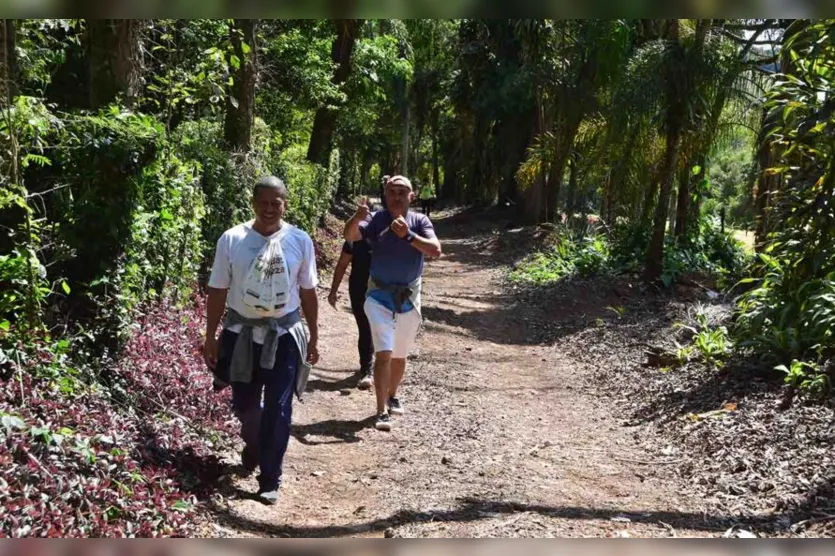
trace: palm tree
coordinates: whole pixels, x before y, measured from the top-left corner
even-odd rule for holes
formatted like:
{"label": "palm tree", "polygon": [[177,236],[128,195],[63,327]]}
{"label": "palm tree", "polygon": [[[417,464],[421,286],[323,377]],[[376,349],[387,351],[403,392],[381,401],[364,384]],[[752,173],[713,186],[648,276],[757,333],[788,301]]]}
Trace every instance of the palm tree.
{"label": "palm tree", "polygon": [[537,207],[528,203],[527,220],[538,221],[554,217],[557,212],[563,175],[584,118],[597,110],[597,94],[612,83],[621,73],[632,43],[632,28],[624,20],[582,20],[551,23],[526,20],[516,26],[522,37],[524,58],[536,76],[537,89],[537,101],[543,105],[544,116],[536,121],[544,119],[547,135],[537,134],[540,138],[534,145],[528,156],[539,156],[541,160],[534,160],[523,173],[537,167],[540,173],[526,176],[526,185],[544,184],[544,204]]}
{"label": "palm tree", "polygon": [[[737,36],[726,30],[727,23],[717,20],[721,25],[713,27],[707,41],[702,50],[702,59],[693,62],[701,64],[700,78],[696,84],[696,92],[703,100],[700,106],[704,113],[698,115],[698,125],[694,125],[688,133],[686,164],[681,164],[676,214],[675,235],[678,239],[689,235],[689,224],[698,213],[698,203],[693,211],[689,208],[693,196],[692,184],[701,182],[705,178],[708,155],[716,142],[726,105],[732,103],[740,108],[739,113],[745,114],[744,106],[750,105],[762,91],[757,82],[758,75],[752,62],[750,54],[762,34],[773,25],[773,20],[761,20],[751,32],[750,36],[742,42]],[[695,174],[689,169],[694,166]],[[754,57],[753,64],[758,63]]]}
{"label": "palm tree", "polygon": [[701,63],[702,52],[709,28],[711,20],[698,20],[692,41],[689,45],[681,39],[681,20],[668,20],[665,39],[665,56],[663,74],[666,83],[664,127],[666,145],[659,176],[660,190],[653,220],[652,233],[646,259],[644,278],[649,281],[657,280],[662,275],[667,218],[682,138],[687,122],[688,112],[692,113],[693,103],[696,99],[696,76],[693,69]]}

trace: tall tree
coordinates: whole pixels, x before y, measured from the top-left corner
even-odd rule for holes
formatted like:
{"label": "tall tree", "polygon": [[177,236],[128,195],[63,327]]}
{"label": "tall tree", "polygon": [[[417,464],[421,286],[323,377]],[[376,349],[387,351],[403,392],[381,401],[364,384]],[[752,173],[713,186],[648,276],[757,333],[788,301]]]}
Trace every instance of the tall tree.
{"label": "tall tree", "polygon": [[[757,146],[758,176],[754,192],[755,196],[755,244],[758,251],[765,247],[769,233],[775,227],[769,216],[774,204],[774,198],[784,184],[784,175],[773,170],[785,156],[785,146],[773,138],[773,132],[779,118],[786,118],[781,112],[767,106],[763,111]],[[782,40],[784,47],[803,34],[811,24],[811,20],[799,19],[790,24],[785,31]],[[792,57],[793,53],[792,49],[782,48],[779,57],[781,73],[791,79],[798,70]]]}
{"label": "tall tree", "polygon": [[256,41],[257,19],[235,19],[230,31],[230,38],[232,49],[228,56],[228,62],[233,70],[233,81],[227,102],[224,126],[224,139],[228,148],[233,150],[248,151],[251,147],[251,135],[255,112],[255,93],[257,82],[257,46]]}
{"label": "tall tree", "polygon": [[[727,49],[720,50],[719,63],[714,65],[711,71],[705,72],[706,79],[701,80],[700,87],[708,89],[708,94],[713,97],[705,106],[704,123],[693,138],[693,164],[699,168],[695,176],[684,168],[681,174],[686,180],[680,180],[676,214],[675,234],[678,239],[689,235],[691,220],[699,214],[698,200],[692,209],[689,204],[694,197],[693,186],[705,180],[708,155],[717,138],[721,118],[727,103],[732,100],[750,101],[747,90],[752,82],[752,64],[758,64],[757,60],[750,60],[751,51],[763,33],[775,25],[775,20],[766,19],[761,21],[752,31],[748,38],[742,38],[726,30],[722,26],[716,27],[717,39],[733,44],[733,54],[725,54]],[[717,41],[713,41],[720,49],[723,45]]]}
{"label": "tall tree", "polygon": [[146,21],[139,19],[86,19],[86,41],[90,98],[89,103],[92,108],[98,108],[115,100],[121,94],[128,106],[132,105],[140,95],[142,84],[142,50],[141,46],[142,30]]}
{"label": "tall tree", "polygon": [[680,39],[679,19],[672,19],[667,21],[667,53],[665,63],[665,78],[667,82],[665,126],[665,152],[660,171],[660,193],[653,220],[652,234],[648,251],[644,277],[648,280],[656,280],[661,276],[663,265],[663,252],[668,211],[678,158],[680,142],[686,115],[685,92],[679,73],[685,62],[685,51]]}
{"label": "tall tree", "polygon": [[[534,192],[529,193],[525,204],[527,221],[538,221],[552,218],[557,214],[564,172],[584,118],[596,108],[596,95],[603,87],[612,83],[622,72],[626,56],[631,49],[632,29],[623,21],[588,20],[584,21],[563,21],[558,24],[524,22],[518,25],[525,47],[526,58],[535,77],[535,87],[541,89],[537,96],[542,98],[544,114],[543,119],[549,139],[541,144],[549,146],[538,171],[545,173],[544,203],[532,202],[541,195]],[[535,126],[540,124],[539,120],[534,120]]]}
{"label": "tall tree", "polygon": [[13,19],[0,20],[0,96],[4,101],[16,95],[18,84],[16,48],[16,33],[15,24]]}
{"label": "tall tree", "polygon": [[[351,57],[359,30],[364,20],[358,19],[340,19],[336,21],[337,35],[332,46],[332,60],[337,66],[332,78],[332,83],[337,86],[343,84],[351,74]],[[316,113],[307,154],[308,160],[322,164],[326,163],[329,152],[337,118],[337,109],[331,106],[321,106]]]}

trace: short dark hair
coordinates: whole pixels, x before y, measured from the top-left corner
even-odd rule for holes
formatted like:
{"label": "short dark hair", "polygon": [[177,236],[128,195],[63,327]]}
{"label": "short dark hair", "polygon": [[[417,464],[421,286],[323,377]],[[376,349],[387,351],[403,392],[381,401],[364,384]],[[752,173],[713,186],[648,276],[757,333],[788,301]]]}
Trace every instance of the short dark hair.
{"label": "short dark hair", "polygon": [[257,180],[252,191],[253,198],[257,197],[258,193],[261,189],[272,189],[277,191],[280,198],[287,200],[287,189],[285,183],[280,178],[273,176],[266,176]]}

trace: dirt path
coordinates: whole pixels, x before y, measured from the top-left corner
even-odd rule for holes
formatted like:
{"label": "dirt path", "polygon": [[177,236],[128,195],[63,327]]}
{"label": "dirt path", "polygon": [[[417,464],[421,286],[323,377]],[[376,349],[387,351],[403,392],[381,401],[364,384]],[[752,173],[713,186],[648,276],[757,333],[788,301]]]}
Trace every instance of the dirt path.
{"label": "dirt path", "polygon": [[596,369],[576,364],[551,345],[529,345],[525,313],[502,287],[503,269],[489,248],[493,234],[490,221],[450,218],[437,222],[446,256],[427,265],[424,300],[426,323],[401,393],[407,415],[397,418],[391,434],[370,429],[374,394],[353,389],[356,361],[355,330],[344,290],[338,313],[323,302],[321,339],[322,361],[315,371],[305,403],[294,407],[294,432],[285,465],[285,481],[278,507],[264,507],[248,495],[256,490],[255,478],[237,479],[215,516],[222,532],[258,536],[624,536],[717,535],[716,523],[703,516],[692,500],[681,499],[663,455],[641,453],[633,436],[635,429],[625,428],[605,399],[597,399],[582,378]]}

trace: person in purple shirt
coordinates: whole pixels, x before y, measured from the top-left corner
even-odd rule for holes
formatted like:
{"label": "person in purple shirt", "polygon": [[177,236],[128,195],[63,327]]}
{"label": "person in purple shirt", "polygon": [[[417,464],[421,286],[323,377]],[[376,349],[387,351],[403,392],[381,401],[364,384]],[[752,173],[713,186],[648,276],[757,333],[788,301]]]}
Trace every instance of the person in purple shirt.
{"label": "person in purple shirt", "polygon": [[386,183],[384,193],[386,209],[371,215],[366,199],[362,200],[355,214],[344,228],[345,241],[368,241],[372,250],[369,286],[364,308],[370,324],[375,354],[374,381],[377,405],[377,414],[375,426],[378,430],[391,431],[391,414],[401,414],[405,411],[396,393],[405,373],[407,357],[413,344],[422,320],[420,309],[421,278],[425,256],[436,257],[441,256],[441,246],[429,217],[409,210],[410,205],[415,197],[411,183],[405,176],[392,176]]}

